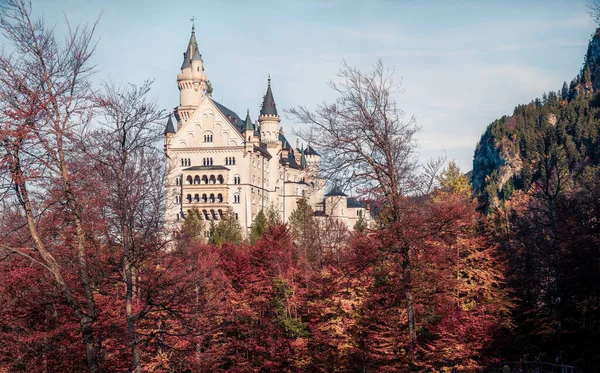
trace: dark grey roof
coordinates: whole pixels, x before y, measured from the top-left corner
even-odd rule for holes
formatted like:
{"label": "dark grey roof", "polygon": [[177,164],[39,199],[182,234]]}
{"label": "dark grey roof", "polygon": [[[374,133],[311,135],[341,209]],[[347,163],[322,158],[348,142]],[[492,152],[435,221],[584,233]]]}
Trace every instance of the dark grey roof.
{"label": "dark grey roof", "polygon": [[165,135],[168,133],[176,133],[173,123],[172,119],[172,115],[170,114],[164,131],[163,134]]}
{"label": "dark grey roof", "polygon": [[301,157],[300,164],[303,168],[306,167],[307,163],[307,162],[306,158],[305,153],[303,148],[301,152]]}
{"label": "dark grey roof", "polygon": [[272,157],[270,153],[267,150],[266,144],[262,143],[258,146],[255,145],[253,148],[254,151],[258,151],[260,153],[265,157],[268,159],[271,159]]}
{"label": "dark grey roof", "polygon": [[304,179],[299,180],[301,181],[284,181],[285,184],[293,184],[310,185],[304,181]]}
{"label": "dark grey roof", "polygon": [[268,82],[268,86],[267,90],[260,113],[262,115],[278,115],[275,102],[273,96],[273,94],[271,88],[270,78],[269,76]]}
{"label": "dark grey roof", "polygon": [[230,169],[226,167],[221,165],[213,165],[211,166],[194,166],[183,169],[183,171],[202,170],[228,170]]}
{"label": "dark grey roof", "polygon": [[308,145],[306,149],[305,150],[305,154],[307,155],[311,155],[320,156],[320,154],[315,151],[314,148],[309,145]]}
{"label": "dark grey roof", "polygon": [[302,169],[302,168],[296,161],[293,152],[289,152],[288,155],[287,159],[283,158],[280,161],[280,163],[288,166],[292,168],[298,169]]}
{"label": "dark grey roof", "polygon": [[355,198],[352,197],[347,199],[347,208],[364,208],[365,206],[365,204],[364,203],[359,201]]}
{"label": "dark grey roof", "polygon": [[228,108],[217,102],[213,100],[212,101],[215,105],[229,121],[238,131],[238,132],[242,133],[244,129],[245,123],[237,114]]}
{"label": "dark grey roof", "polygon": [[282,145],[282,148],[285,149],[291,150],[291,146],[290,146],[289,142],[281,131],[280,130],[278,137]]}
{"label": "dark grey roof", "polygon": [[194,60],[202,60],[201,55],[199,52],[197,42],[196,40],[194,27],[192,27],[192,31],[191,36],[185,53],[184,51],[184,60],[181,67],[182,70],[187,67],[191,66],[191,62]]}
{"label": "dark grey roof", "polygon": [[347,196],[338,186],[334,186],[325,196]]}
{"label": "dark grey roof", "polygon": [[252,131],[254,130],[254,126],[251,120],[251,118],[249,114],[249,109],[247,112],[247,117],[246,115],[244,130],[247,131]]}

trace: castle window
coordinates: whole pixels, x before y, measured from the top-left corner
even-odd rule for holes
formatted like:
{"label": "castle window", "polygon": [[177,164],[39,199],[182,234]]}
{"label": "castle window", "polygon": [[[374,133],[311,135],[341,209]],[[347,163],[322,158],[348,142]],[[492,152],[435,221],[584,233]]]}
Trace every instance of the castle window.
{"label": "castle window", "polygon": [[215,184],[216,182],[215,176],[214,175],[210,175],[209,182],[211,184]]}
{"label": "castle window", "polygon": [[222,175],[218,175],[217,180],[220,183],[218,184],[222,184],[224,183],[224,179]]}
{"label": "castle window", "polygon": [[205,143],[212,143],[213,141],[213,137],[212,133],[205,133],[203,138]]}
{"label": "castle window", "polygon": [[188,194],[186,200],[187,198],[187,202],[190,203],[192,202],[192,195],[190,194]]}
{"label": "castle window", "polygon": [[206,203],[207,201],[207,196],[208,195],[204,194],[202,196],[202,203]]}
{"label": "castle window", "polygon": [[223,198],[222,194],[218,194],[217,197],[217,201],[218,203],[222,203],[223,202]]}
{"label": "castle window", "polygon": [[195,194],[194,197],[194,202],[200,202],[200,199],[199,194]]}
{"label": "castle window", "polygon": [[200,178],[197,174],[194,178],[194,184],[200,184]]}
{"label": "castle window", "polygon": [[209,201],[210,203],[214,203],[215,202],[215,198],[214,194],[210,194]]}
{"label": "castle window", "polygon": [[180,184],[180,180],[178,176],[176,179],[176,185],[178,186]]}
{"label": "castle window", "polygon": [[240,203],[240,194],[234,194],[234,203]]}
{"label": "castle window", "polygon": [[240,177],[241,176],[238,175],[234,176],[234,184],[240,184]]}
{"label": "castle window", "polygon": [[192,176],[190,175],[188,175],[186,179],[186,180],[190,185],[193,184]]}
{"label": "castle window", "polygon": [[208,177],[205,175],[203,175],[202,178],[202,183],[204,184],[208,184]]}

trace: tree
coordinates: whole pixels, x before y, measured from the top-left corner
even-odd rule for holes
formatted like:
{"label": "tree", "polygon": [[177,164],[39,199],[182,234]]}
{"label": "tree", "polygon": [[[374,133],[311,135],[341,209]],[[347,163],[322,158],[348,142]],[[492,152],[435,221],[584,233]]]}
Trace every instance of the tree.
{"label": "tree", "polygon": [[133,372],[142,372],[141,355],[136,327],[140,317],[134,310],[134,296],[138,273],[149,257],[163,247],[163,243],[159,236],[163,198],[162,183],[164,179],[162,163],[163,157],[155,147],[161,135],[159,120],[164,117],[155,100],[148,97],[151,87],[151,82],[147,81],[139,88],[132,84],[123,87],[108,83],[104,84],[103,90],[94,98],[100,114],[97,128],[83,136],[80,144],[85,157],[95,163],[95,169],[100,177],[100,184],[107,189],[104,218],[112,229],[108,230],[108,242],[116,242],[122,249],[122,272],[126,290],[125,299],[127,325],[132,353]]}
{"label": "tree", "polygon": [[313,267],[320,263],[320,254],[318,231],[318,224],[314,216],[313,210],[309,203],[304,199],[300,199],[297,203],[297,207],[290,215],[289,220],[291,235],[295,243],[300,257]]}
{"label": "tree", "polygon": [[269,225],[266,217],[262,209],[256,216],[251,226],[250,239],[251,243],[254,244],[265,232],[268,228]]}
{"label": "tree", "polygon": [[454,160],[452,160],[439,176],[440,188],[442,191],[449,192],[468,198],[471,197],[472,192],[470,186],[467,176],[462,173],[460,169],[456,164]]}
{"label": "tree", "polygon": [[[365,72],[344,62],[338,75],[339,80],[330,82],[330,87],[339,95],[335,103],[325,103],[317,105],[317,109],[312,111],[303,106],[289,110],[289,114],[299,122],[310,125],[306,130],[300,131],[299,135],[306,141],[321,149],[323,157],[321,168],[326,177],[339,185],[346,185],[350,188],[358,188],[371,194],[377,199],[383,201],[389,210],[390,222],[392,226],[401,221],[403,197],[418,189],[414,182],[418,179],[415,152],[416,143],[415,136],[419,129],[414,117],[404,122],[405,113],[396,104],[394,95],[401,91],[400,85],[393,80],[393,71],[384,67],[383,63],[380,59],[370,72]],[[411,341],[416,344],[415,310],[412,293],[411,274],[410,247],[403,245],[400,237],[387,250],[402,252],[403,270],[403,290],[407,307],[408,331]]]}
{"label": "tree", "polygon": [[212,244],[220,246],[225,243],[240,243],[242,240],[242,229],[231,208],[227,212],[217,224],[211,221],[211,227],[209,241]]}
{"label": "tree", "polygon": [[202,219],[202,213],[196,208],[188,210],[187,214],[186,214],[183,226],[183,233],[192,239],[196,239],[201,238],[204,233],[204,222]]}
{"label": "tree", "polygon": [[[15,47],[11,51],[5,50],[0,55],[0,113],[3,124],[0,132],[3,172],[8,172],[12,190],[26,218],[32,248],[23,250],[3,243],[3,249],[28,258],[51,273],[63,296],[79,321],[81,336],[86,350],[88,370],[95,373],[100,370],[93,326],[97,313],[90,273],[86,232],[82,219],[83,211],[74,183],[69,154],[71,136],[87,119],[91,108],[89,76],[94,72],[90,60],[94,50],[93,38],[94,28],[80,27],[71,29],[64,43],[58,41],[53,27],[47,27],[43,19],[35,20],[31,18],[31,6],[23,0],[4,0],[0,9],[0,29],[5,39]],[[68,267],[61,263],[53,251],[51,245],[40,233],[38,223],[43,212],[43,203],[58,203],[64,206],[65,218],[71,221],[73,237],[67,237],[67,241],[74,242],[74,255],[72,263],[76,266],[82,298],[77,293],[79,289],[68,284],[64,277]],[[30,190],[47,190],[52,201],[34,200],[38,195]],[[56,183],[46,183],[51,180]]]}

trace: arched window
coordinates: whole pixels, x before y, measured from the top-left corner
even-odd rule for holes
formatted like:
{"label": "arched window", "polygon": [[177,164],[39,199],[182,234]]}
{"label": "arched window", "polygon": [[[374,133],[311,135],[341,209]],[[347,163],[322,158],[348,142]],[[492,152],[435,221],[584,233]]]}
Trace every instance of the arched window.
{"label": "arched window", "polygon": [[240,203],[240,194],[236,194],[238,193],[234,194],[234,203]]}
{"label": "arched window", "polygon": [[176,196],[175,199],[175,203],[178,204],[179,204],[179,196]]}
{"label": "arched window", "polygon": [[213,158],[212,157],[210,158],[209,159],[210,164],[212,167],[213,163]]}
{"label": "arched window", "polygon": [[238,175],[234,176],[234,184],[240,184],[240,177],[241,176]]}
{"label": "arched window", "polygon": [[222,194],[218,194],[217,197],[217,201],[218,203],[222,203],[223,202],[223,198]]}
{"label": "arched window", "polygon": [[208,177],[205,175],[203,175],[202,178],[202,183],[204,184],[208,184]]}
{"label": "arched window", "polygon": [[199,194],[195,194],[194,197],[194,202],[200,202],[200,199]]}
{"label": "arched window", "polygon": [[192,176],[190,175],[188,175],[186,179],[186,180],[190,185],[193,184]]}
{"label": "arched window", "polygon": [[204,194],[202,196],[202,202],[205,203],[207,202],[207,196],[208,195]]}
{"label": "arched window", "polygon": [[208,132],[207,131],[204,135],[203,139],[205,143],[212,143],[213,141],[213,137],[212,133]]}
{"label": "arched window", "polygon": [[217,180],[220,183],[218,184],[222,184],[224,183],[224,179],[222,175],[218,175]]}
{"label": "arched window", "polygon": [[214,194],[210,194],[209,201],[210,203],[214,203],[215,202],[215,198]]}
{"label": "arched window", "polygon": [[235,157],[232,157],[231,161],[232,159],[232,163],[230,164],[235,165],[236,164]]}
{"label": "arched window", "polygon": [[190,203],[192,202],[192,195],[190,194],[188,194],[186,200],[187,198],[187,202]]}
{"label": "arched window", "polygon": [[197,174],[194,178],[194,184],[200,184],[200,178]]}
{"label": "arched window", "polygon": [[179,177],[176,177],[175,181],[176,179],[176,185],[178,186],[180,184],[180,180]]}
{"label": "arched window", "polygon": [[215,184],[216,182],[215,176],[214,175],[210,175],[209,182],[211,184]]}

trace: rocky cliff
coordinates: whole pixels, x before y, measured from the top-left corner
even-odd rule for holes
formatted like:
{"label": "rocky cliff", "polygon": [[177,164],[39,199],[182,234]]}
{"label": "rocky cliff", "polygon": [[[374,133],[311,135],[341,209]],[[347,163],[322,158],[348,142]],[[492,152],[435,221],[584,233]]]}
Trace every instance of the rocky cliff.
{"label": "rocky cliff", "polygon": [[539,159],[549,155],[543,153],[550,151],[564,153],[564,163],[556,166],[568,168],[574,176],[577,171],[588,165],[597,165],[600,158],[600,109],[600,27],[591,38],[582,70],[568,86],[565,81],[559,91],[546,93],[527,104],[518,105],[511,116],[502,117],[489,125],[477,145],[474,153],[472,179],[473,187],[484,207],[494,206],[502,200],[509,198],[515,189],[527,190],[540,178]]}

